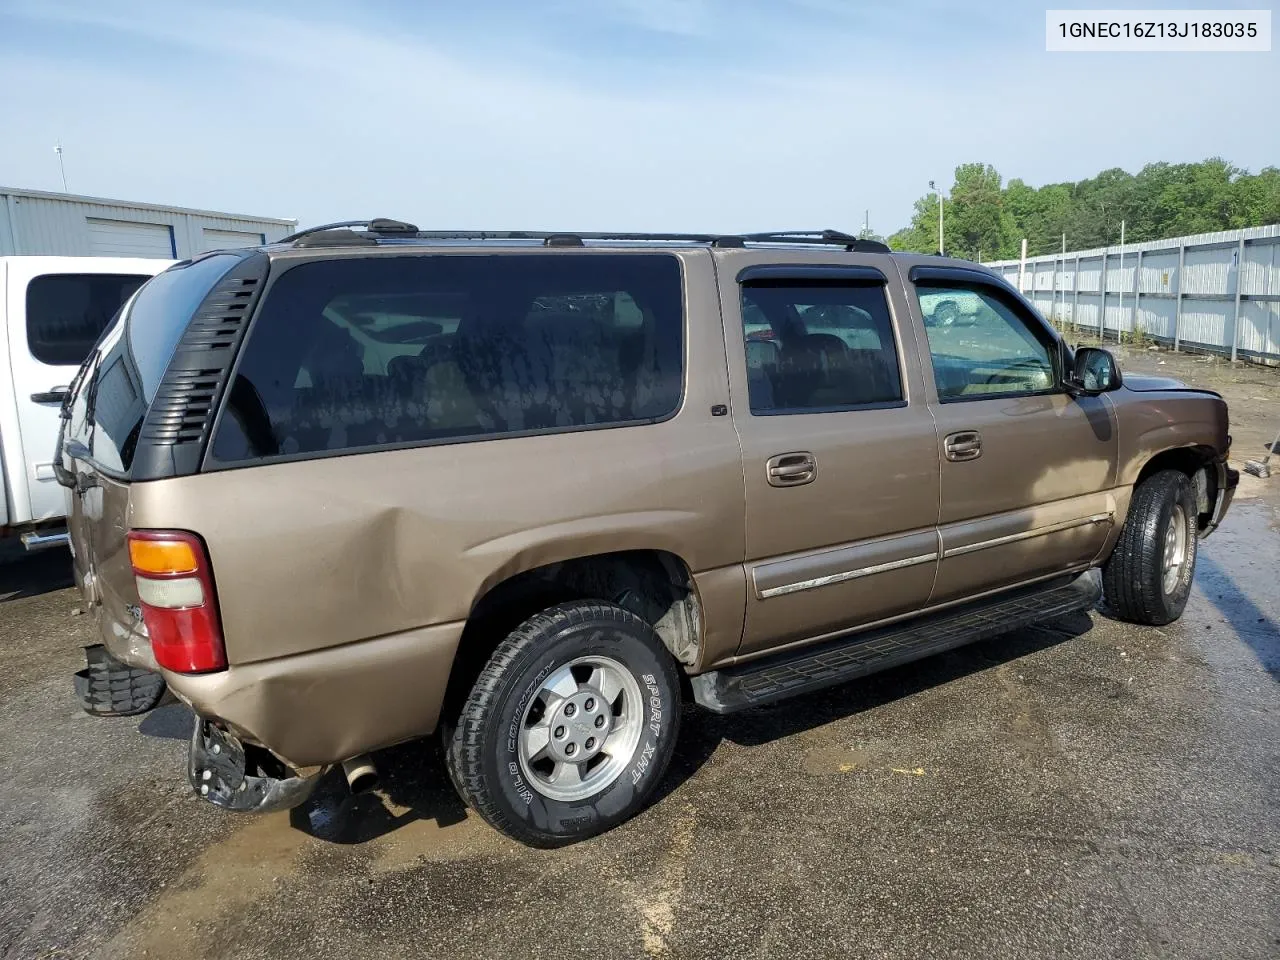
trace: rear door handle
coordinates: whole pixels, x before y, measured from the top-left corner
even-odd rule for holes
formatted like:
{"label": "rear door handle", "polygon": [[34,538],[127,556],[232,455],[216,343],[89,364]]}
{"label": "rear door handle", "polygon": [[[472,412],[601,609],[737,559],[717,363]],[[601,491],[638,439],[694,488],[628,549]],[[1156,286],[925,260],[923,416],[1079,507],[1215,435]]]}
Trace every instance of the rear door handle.
{"label": "rear door handle", "polygon": [[961,431],[948,435],[944,440],[944,454],[949,461],[958,462],[973,460],[981,456],[982,449],[981,438],[978,431]]}
{"label": "rear door handle", "polygon": [[778,487],[796,486],[809,483],[816,479],[816,460],[812,454],[807,452],[793,452],[770,457],[766,462],[766,475],[769,484]]}
{"label": "rear door handle", "polygon": [[30,395],[30,399],[34,402],[39,403],[56,403],[61,404],[66,398],[69,392],[69,387],[65,386],[57,386],[46,392],[37,392]]}

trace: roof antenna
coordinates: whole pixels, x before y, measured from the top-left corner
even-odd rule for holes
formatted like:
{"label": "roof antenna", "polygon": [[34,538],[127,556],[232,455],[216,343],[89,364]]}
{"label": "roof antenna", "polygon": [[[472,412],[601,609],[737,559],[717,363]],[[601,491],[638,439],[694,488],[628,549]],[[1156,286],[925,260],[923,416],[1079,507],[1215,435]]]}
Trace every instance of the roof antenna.
{"label": "roof antenna", "polygon": [[63,147],[60,141],[55,144],[54,150],[57,155],[60,169],[63,191],[64,193],[69,192],[68,189],[63,158]]}

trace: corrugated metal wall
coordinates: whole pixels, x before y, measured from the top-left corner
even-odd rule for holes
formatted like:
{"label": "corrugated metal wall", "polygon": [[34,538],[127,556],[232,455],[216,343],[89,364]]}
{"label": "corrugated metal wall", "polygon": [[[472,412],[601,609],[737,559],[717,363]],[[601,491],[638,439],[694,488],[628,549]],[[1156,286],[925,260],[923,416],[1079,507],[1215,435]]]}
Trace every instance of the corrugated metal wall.
{"label": "corrugated metal wall", "polygon": [[1275,225],[1028,258],[1026,262],[1002,261],[985,264],[1024,292],[1048,319],[1116,339],[1140,330],[1144,336],[1179,347],[1184,345],[1236,357],[1280,362],[1280,225]]}
{"label": "corrugated metal wall", "polygon": [[91,255],[95,253],[89,220],[168,226],[172,232],[173,257],[184,259],[206,251],[205,230],[220,235],[262,236],[268,242],[280,239],[296,229],[296,221],[270,218],[262,218],[147,204],[137,204],[77,196],[0,188],[0,255]]}

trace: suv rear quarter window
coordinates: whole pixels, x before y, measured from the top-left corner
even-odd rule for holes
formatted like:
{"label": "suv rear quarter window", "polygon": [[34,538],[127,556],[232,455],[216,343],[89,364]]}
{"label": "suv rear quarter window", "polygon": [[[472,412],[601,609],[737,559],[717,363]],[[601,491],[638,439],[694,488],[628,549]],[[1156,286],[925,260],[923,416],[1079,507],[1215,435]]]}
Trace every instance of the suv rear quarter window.
{"label": "suv rear quarter window", "polygon": [[242,259],[238,254],[217,254],[172,267],[148,281],[129,305],[121,322],[109,330],[99,345],[99,355],[75,396],[67,436],[78,440],[86,446],[95,464],[110,474],[129,473],[144,418],[177,345],[194,312],[218,280]]}
{"label": "suv rear quarter window", "polygon": [[673,415],[680,402],[682,380],[683,300],[679,262],[668,254],[438,255],[387,256],[305,262],[285,270],[268,289],[245,346],[215,434],[211,459],[222,464],[544,431],[562,431],[651,422]]}

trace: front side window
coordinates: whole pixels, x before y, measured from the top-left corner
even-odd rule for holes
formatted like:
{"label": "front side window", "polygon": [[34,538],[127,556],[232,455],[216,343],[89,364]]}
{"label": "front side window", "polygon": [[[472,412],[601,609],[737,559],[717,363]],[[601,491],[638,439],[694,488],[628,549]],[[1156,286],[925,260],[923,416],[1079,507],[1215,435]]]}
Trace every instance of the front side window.
{"label": "front side window", "polygon": [[1051,341],[1032,317],[1027,317],[995,291],[977,287],[919,283],[916,287],[929,343],[938,398],[944,402],[977,399],[991,396],[1036,394],[1054,389],[1056,381]]}
{"label": "front side window", "polygon": [[214,440],[212,459],[224,463],[545,430],[569,430],[654,421],[671,415],[679,405],[682,381],[683,298],[679,262],[667,254],[581,254],[437,255],[389,256],[302,263],[284,272],[267,291],[240,358]]}
{"label": "front side window", "polygon": [[27,286],[26,313],[28,347],[33,357],[43,364],[59,366],[77,366],[81,364],[119,309],[149,277],[145,275],[117,274],[52,274],[34,277]]}
{"label": "front side window", "polygon": [[783,282],[748,283],[742,287],[742,313],[750,410],[757,415],[832,411],[900,404],[904,400],[897,351],[882,283]]}

